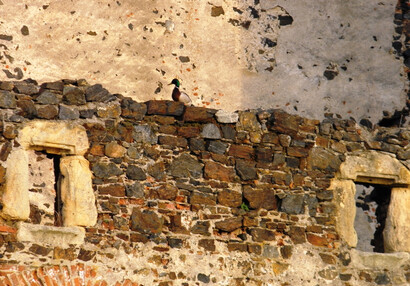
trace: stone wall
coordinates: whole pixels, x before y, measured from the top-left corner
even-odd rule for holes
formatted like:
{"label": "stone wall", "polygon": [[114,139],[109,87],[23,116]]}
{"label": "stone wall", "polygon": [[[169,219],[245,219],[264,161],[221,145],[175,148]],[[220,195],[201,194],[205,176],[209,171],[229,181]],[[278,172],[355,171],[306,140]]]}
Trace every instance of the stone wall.
{"label": "stone wall", "polygon": [[[63,281],[77,285],[382,285],[404,285],[410,282],[410,266],[405,224],[409,212],[401,202],[408,202],[409,170],[410,165],[409,130],[378,127],[370,129],[350,120],[335,118],[331,115],[322,121],[303,118],[277,110],[256,110],[233,112],[189,106],[169,101],[151,101],[140,103],[117,94],[113,95],[100,85],[90,85],[84,80],[63,80],[39,85],[34,81],[0,82],[0,173],[2,216],[0,220],[0,285],[63,285]],[[355,211],[354,186],[355,181],[387,185],[392,188],[392,199],[397,213],[389,214],[386,224],[392,229],[403,228],[389,233],[393,245],[399,241],[401,249],[389,249],[389,253],[372,253],[355,250],[357,238],[353,225]],[[82,172],[66,171],[73,157],[85,158],[86,163],[75,164]],[[88,169],[92,172],[92,195],[87,190]],[[84,223],[82,219],[93,212],[96,206],[96,222],[91,218]],[[20,215],[27,200],[29,205],[28,218]],[[15,171],[17,166],[28,165],[27,172]],[[60,196],[63,203],[62,207],[54,203]],[[7,215],[10,208],[19,215]],[[69,211],[63,209],[70,203]]]}

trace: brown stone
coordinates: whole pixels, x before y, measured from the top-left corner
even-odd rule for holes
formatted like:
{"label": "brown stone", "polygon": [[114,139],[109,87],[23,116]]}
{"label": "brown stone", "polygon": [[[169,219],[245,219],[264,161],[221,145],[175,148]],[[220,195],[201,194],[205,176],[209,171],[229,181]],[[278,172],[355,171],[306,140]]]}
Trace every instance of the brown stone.
{"label": "brown stone", "polygon": [[98,144],[93,144],[90,149],[89,151],[90,153],[91,154],[95,156],[102,156],[106,155],[104,153],[104,145]]}
{"label": "brown stone", "polygon": [[164,180],[166,175],[165,172],[165,165],[163,161],[161,161],[149,166],[147,170],[149,175],[160,181]]}
{"label": "brown stone", "polygon": [[159,133],[171,135],[176,135],[177,131],[177,128],[175,126],[169,125],[160,125],[158,131]]}
{"label": "brown stone", "polygon": [[322,227],[318,225],[310,225],[312,226],[307,226],[306,229],[307,232],[322,233]]}
{"label": "brown stone", "polygon": [[308,166],[309,168],[314,170],[315,169],[331,171],[333,172],[338,170],[340,166],[341,162],[339,156],[335,155],[326,149],[320,147],[316,147],[312,149],[311,148],[308,158]]}
{"label": "brown stone", "polygon": [[330,254],[324,253],[319,253],[320,256],[323,261],[324,262],[328,264],[336,264],[337,260],[336,261],[336,257]]}
{"label": "brown stone", "polygon": [[12,147],[11,143],[7,141],[1,146],[0,153],[0,160],[2,161],[6,161],[12,149]]}
{"label": "brown stone", "polygon": [[252,146],[242,145],[238,145],[232,144],[229,149],[228,155],[248,160],[252,160],[254,158],[254,154],[255,152]]}
{"label": "brown stone", "polygon": [[244,216],[243,219],[243,224],[245,227],[258,226],[258,220],[256,218],[252,218],[247,216]]}
{"label": "brown stone", "polygon": [[220,192],[219,192],[217,197],[218,199],[218,203],[225,206],[232,207],[238,207],[241,205],[242,201],[242,194],[238,192],[231,190],[227,189]]}
{"label": "brown stone", "polygon": [[6,170],[3,166],[0,165],[0,184],[3,184],[5,182],[5,178]]}
{"label": "brown stone", "polygon": [[176,233],[189,234],[189,232],[182,224],[182,218],[180,214],[175,214],[177,215],[173,215],[169,216],[170,220],[169,228],[172,232]]}
{"label": "brown stone", "polygon": [[74,248],[68,248],[64,249],[64,248],[55,247],[53,253],[53,258],[56,259],[62,259],[72,261],[77,258]]}
{"label": "brown stone", "polygon": [[279,275],[281,274],[289,268],[289,264],[279,263],[280,262],[276,262],[272,264],[272,268],[274,273],[276,274],[274,275]]}
{"label": "brown stone", "polygon": [[155,212],[149,210],[145,210],[141,212],[138,208],[133,208],[133,210],[131,218],[131,229],[142,233],[160,233],[162,232],[163,222],[163,218],[159,217]]}
{"label": "brown stone", "polygon": [[147,108],[147,114],[150,115],[156,114],[159,115],[166,115],[167,113],[167,101],[161,100],[154,100],[146,102]]}
{"label": "brown stone", "polygon": [[147,236],[139,233],[131,233],[130,236],[130,241],[133,242],[138,242],[147,243],[149,240]]}
{"label": "brown stone", "polygon": [[46,256],[50,253],[52,249],[50,248],[45,247],[35,244],[34,244],[29,248],[29,252],[30,251],[41,256]]}
{"label": "brown stone", "polygon": [[232,251],[247,252],[248,248],[246,244],[242,243],[228,243],[227,248],[228,246],[228,250],[232,252]]}
{"label": "brown stone", "polygon": [[198,192],[193,192],[190,197],[190,203],[193,204],[214,205],[216,205],[216,199],[214,195]]}
{"label": "brown stone", "polygon": [[109,185],[107,186],[100,186],[98,189],[99,194],[104,195],[109,195],[119,197],[124,197],[125,195],[125,186],[123,185]]}
{"label": "brown stone", "polygon": [[270,241],[275,240],[275,232],[267,229],[259,228],[254,228],[252,229],[251,230],[251,235],[253,240],[257,242],[259,242]]}
{"label": "brown stone", "polygon": [[292,254],[293,246],[291,245],[285,245],[280,248],[280,252],[283,258],[286,259],[290,258]]}
{"label": "brown stone", "polygon": [[235,177],[235,172],[233,168],[223,166],[222,164],[217,163],[209,161],[205,163],[204,174],[204,175],[206,179],[213,179],[223,181],[230,182],[234,181]]}
{"label": "brown stone", "polygon": [[291,115],[281,110],[275,110],[272,114],[271,120],[270,120],[268,125],[269,129],[273,130],[278,131],[285,134],[296,135],[299,129],[299,127],[303,122],[303,118],[300,117],[295,115]]}
{"label": "brown stone", "polygon": [[289,235],[293,243],[298,244],[300,244],[306,242],[305,229],[302,227],[295,226],[291,226],[290,228]]}
{"label": "brown stone", "polygon": [[187,106],[183,118],[184,121],[189,122],[212,122],[213,120],[214,113],[216,112],[215,110],[199,107],[193,107]]}
{"label": "brown stone", "polygon": [[179,128],[178,129],[178,135],[186,138],[190,138],[199,136],[200,132],[200,128],[196,126],[184,126]]}
{"label": "brown stone", "polygon": [[165,184],[167,185],[163,185],[158,188],[154,189],[151,189],[150,188],[148,197],[151,199],[171,200],[174,200],[176,197],[179,189],[174,186],[169,184]]}
{"label": "brown stone", "polygon": [[7,139],[13,139],[17,137],[17,130],[13,127],[15,126],[10,125],[6,125],[8,126],[5,126],[3,132],[3,136]]}
{"label": "brown stone", "polygon": [[288,156],[299,157],[307,157],[308,155],[309,150],[307,148],[299,147],[289,147],[288,146],[287,151]]}
{"label": "brown stone", "polygon": [[158,137],[159,141],[159,144],[164,145],[169,148],[173,149],[177,147],[186,148],[188,145],[187,139],[178,137],[170,136],[160,136]]}
{"label": "brown stone", "polygon": [[256,160],[259,162],[267,163],[271,163],[273,160],[273,153],[272,149],[268,148],[258,148],[256,152]]}
{"label": "brown stone", "polygon": [[341,153],[345,153],[347,152],[347,148],[346,147],[343,143],[335,141],[333,143],[332,141],[331,148],[335,151]]}
{"label": "brown stone", "polygon": [[197,234],[209,236],[210,234],[209,230],[210,224],[210,222],[208,221],[197,221],[195,225],[191,228],[191,232],[195,234]]}
{"label": "brown stone", "polygon": [[309,233],[307,235],[307,239],[312,245],[325,247],[328,246],[329,242],[326,237],[319,236],[315,234]]}
{"label": "brown stone", "polygon": [[46,106],[42,106],[37,109],[37,117],[43,119],[55,119],[58,115],[58,110],[57,106],[51,105],[44,105]]}
{"label": "brown stone", "polygon": [[208,251],[215,251],[216,247],[215,246],[215,241],[212,239],[202,239],[198,241],[198,246],[203,248]]}
{"label": "brown stone", "polygon": [[216,222],[215,224],[215,228],[219,230],[227,232],[231,232],[241,227],[242,227],[242,218],[240,217],[235,217],[237,218],[232,218],[221,221]]}
{"label": "brown stone", "polygon": [[262,254],[262,248],[260,244],[249,244],[248,247],[248,251],[249,253],[253,253],[258,255]]}
{"label": "brown stone", "polygon": [[105,155],[112,158],[119,158],[123,157],[126,151],[126,149],[122,146],[115,142],[109,142],[105,147]]}
{"label": "brown stone", "polygon": [[121,106],[122,110],[121,115],[126,118],[132,118],[136,120],[142,120],[144,117],[147,111],[147,107],[145,104],[136,102],[130,98],[124,98],[121,102]]}
{"label": "brown stone", "polygon": [[270,143],[276,145],[280,144],[279,143],[279,136],[277,134],[269,132],[270,133],[264,133],[262,138],[262,142],[265,143]]}
{"label": "brown stone", "polygon": [[255,209],[263,208],[267,210],[276,210],[278,207],[277,200],[274,189],[272,188],[261,189],[253,188],[252,187],[247,185],[248,186],[244,186],[243,191],[244,197],[248,200],[250,208]]}
{"label": "brown stone", "polygon": [[250,161],[237,159],[236,162],[236,170],[242,180],[246,181],[249,180],[253,180],[258,178],[257,171],[255,167],[255,163]]}
{"label": "brown stone", "polygon": [[84,261],[89,261],[93,259],[96,254],[96,251],[87,250],[83,249],[80,249],[80,251],[78,255],[78,259]]}

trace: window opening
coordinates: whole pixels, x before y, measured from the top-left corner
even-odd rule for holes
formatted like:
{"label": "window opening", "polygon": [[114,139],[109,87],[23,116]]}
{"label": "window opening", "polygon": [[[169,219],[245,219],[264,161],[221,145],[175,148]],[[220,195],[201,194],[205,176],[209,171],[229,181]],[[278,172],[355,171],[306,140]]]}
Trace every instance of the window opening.
{"label": "window opening", "polygon": [[391,193],[391,187],[382,185],[366,184],[356,184],[356,191],[355,195],[356,205],[356,214],[354,226],[358,238],[357,249],[363,251],[384,253],[384,244],[383,233],[389,205]]}

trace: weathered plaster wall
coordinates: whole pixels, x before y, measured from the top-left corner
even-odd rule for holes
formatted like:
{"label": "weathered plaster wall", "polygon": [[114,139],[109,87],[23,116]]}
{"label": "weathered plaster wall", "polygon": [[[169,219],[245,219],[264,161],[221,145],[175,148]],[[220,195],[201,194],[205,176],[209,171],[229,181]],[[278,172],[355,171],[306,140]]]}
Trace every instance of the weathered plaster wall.
{"label": "weathered plaster wall", "polygon": [[[89,146],[84,155],[93,174],[92,189],[98,214],[96,223],[87,227],[57,227],[50,225],[53,218],[42,208],[31,207],[29,217],[10,219],[9,215],[0,217],[0,283],[7,285],[51,284],[62,285],[62,281],[80,285],[184,285],[407,285],[410,281],[409,253],[363,253],[354,249],[353,214],[342,194],[349,196],[341,181],[371,179],[373,174],[383,173],[375,179],[398,185],[404,191],[393,200],[398,212],[390,223],[392,229],[404,227],[392,238],[407,242],[407,211],[410,159],[410,131],[404,128],[366,128],[352,121],[328,117],[322,121],[303,118],[279,110],[230,113],[198,107],[187,107],[180,103],[165,101],[136,102],[126,97],[114,96],[100,85],[89,85],[84,81],[66,80],[38,85],[25,82],[0,82],[0,203],[7,206],[4,190],[15,181],[23,183],[20,178],[8,178],[9,169],[14,170],[13,154],[26,148],[54,152],[53,146],[79,138],[72,134],[53,137],[56,128],[43,128],[39,135],[43,143],[28,139],[30,126],[65,126],[70,129],[86,130],[86,139],[73,145]],[[36,172],[30,192],[47,193],[50,182],[50,162],[42,151],[37,151],[26,160],[37,160],[32,166]],[[76,200],[77,180],[76,175],[72,183],[69,177],[64,178]],[[50,204],[49,197],[29,196],[30,200],[39,200]],[[335,177],[340,183],[331,188]],[[62,161],[73,156],[62,154]]]}
{"label": "weathered plaster wall", "polygon": [[40,82],[57,80],[61,78],[85,78],[91,83],[101,82],[113,92],[144,101],[151,99],[170,99],[171,89],[167,85],[175,75],[181,78],[183,87],[193,98],[195,105],[222,108],[230,111],[252,108],[279,108],[311,118],[321,118],[328,112],[340,114],[345,118],[352,116],[358,120],[366,118],[375,123],[383,117],[383,111],[390,113],[405,108],[407,78],[399,52],[405,50],[405,45],[396,51],[392,46],[394,37],[396,44],[406,41],[398,26],[403,23],[394,17],[397,0],[371,1],[275,0],[155,1],[106,0],[102,1],[26,1],[2,0],[0,7],[0,59],[2,69],[0,79],[17,78],[34,78]]}

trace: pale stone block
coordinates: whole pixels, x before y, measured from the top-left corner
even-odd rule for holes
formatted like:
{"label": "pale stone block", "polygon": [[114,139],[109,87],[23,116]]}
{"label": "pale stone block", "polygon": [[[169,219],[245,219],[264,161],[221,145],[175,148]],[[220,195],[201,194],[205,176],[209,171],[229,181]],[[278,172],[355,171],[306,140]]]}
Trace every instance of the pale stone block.
{"label": "pale stone block", "polygon": [[19,220],[25,220],[29,219],[30,209],[28,192],[29,186],[29,181],[28,158],[26,151],[21,149],[17,149],[11,152],[7,160],[6,182],[3,188],[3,197],[2,195],[3,207],[1,216],[8,219]]}
{"label": "pale stone block", "polygon": [[230,112],[223,110],[218,110],[215,115],[219,123],[234,123],[238,122],[239,117],[238,113],[234,112]]}
{"label": "pale stone block", "polygon": [[402,252],[396,253],[382,253],[364,252],[353,249],[351,251],[351,256],[352,262],[351,267],[357,269],[389,269],[390,271],[398,269],[409,261],[410,257],[409,253]]}
{"label": "pale stone block", "polygon": [[336,207],[336,230],[342,239],[346,241],[349,246],[354,247],[357,245],[357,234],[354,228],[354,224],[356,213],[355,196],[356,188],[354,182],[351,180],[342,180],[332,179],[329,189],[334,191],[334,200]]}
{"label": "pale stone block", "polygon": [[367,152],[362,152],[358,155],[346,157],[346,161],[341,164],[340,169],[340,174],[338,177],[342,179],[350,179],[359,182],[387,184],[403,184],[410,185],[410,172],[407,168],[391,155],[374,151],[369,151]]}
{"label": "pale stone block", "polygon": [[26,123],[24,128],[20,131],[19,142],[25,149],[45,150],[47,153],[63,155],[65,154],[78,155],[84,155],[89,147],[88,138],[84,127],[77,124],[65,122],[57,122],[36,120]]}
{"label": "pale stone block", "polygon": [[20,222],[19,221],[18,226],[17,237],[18,241],[27,242],[31,242],[43,245],[50,245],[65,248],[69,247],[70,244],[79,245],[84,244],[85,232],[83,228],[74,226],[70,227],[60,227],[40,225],[31,224]]}
{"label": "pale stone block", "polygon": [[61,196],[63,203],[63,211],[62,209],[64,226],[91,226],[95,224],[97,219],[97,212],[95,204],[95,198],[92,186],[92,174],[89,168],[89,163],[83,156],[69,156],[61,158],[60,167],[62,177],[61,182]]}
{"label": "pale stone block", "polygon": [[410,252],[410,224],[409,226],[410,218],[410,188],[393,188],[391,192],[391,197],[387,216],[383,233],[384,240],[384,244],[385,252]]}

